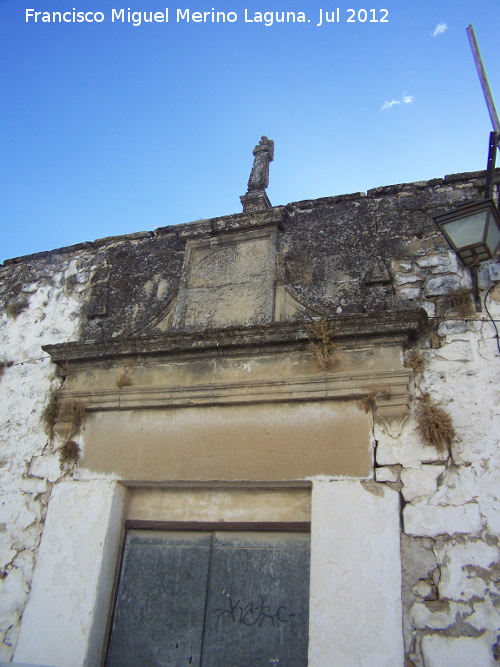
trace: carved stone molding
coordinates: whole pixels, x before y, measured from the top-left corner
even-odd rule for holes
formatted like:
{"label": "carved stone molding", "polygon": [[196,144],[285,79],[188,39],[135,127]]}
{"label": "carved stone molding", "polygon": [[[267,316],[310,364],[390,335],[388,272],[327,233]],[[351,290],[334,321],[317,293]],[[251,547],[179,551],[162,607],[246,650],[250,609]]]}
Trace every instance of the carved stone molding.
{"label": "carved stone molding", "polygon": [[190,386],[167,386],[160,384],[152,386],[132,386],[120,388],[88,390],[62,390],[61,395],[66,399],[81,401],[88,411],[111,410],[132,410],[158,408],[281,402],[335,400],[358,400],[362,409],[361,401],[372,392],[379,391],[382,395],[374,397],[377,417],[381,419],[401,419],[408,411],[411,396],[409,390],[412,374],[407,368],[400,371],[335,373],[327,373],[320,376],[306,376],[264,381],[249,380],[238,382],[216,382],[208,384],[194,384]]}
{"label": "carved stone molding", "polygon": [[53,427],[54,433],[56,433],[61,440],[65,442],[76,436],[80,432],[81,428],[81,422],[73,420],[56,420]]}
{"label": "carved stone molding", "polygon": [[[337,316],[331,320],[337,364],[332,372],[322,369],[310,339],[310,322],[271,322],[267,324],[192,331],[178,331],[150,336],[45,346],[47,351],[66,377],[57,399],[84,406],[87,413],[85,428],[79,435],[83,456],[81,465],[98,473],[111,473],[125,480],[171,481],[228,480],[279,481],[305,479],[314,475],[370,477],[374,458],[371,451],[373,419],[397,429],[408,414],[411,401],[412,371],[402,367],[403,346],[410,337],[417,335],[426,322],[425,311],[405,311],[366,316]],[[61,423],[55,429],[68,435],[67,424]]]}
{"label": "carved stone molding", "polygon": [[[123,363],[123,358],[138,357],[142,360],[148,358],[194,357],[205,356],[214,349],[218,355],[244,351],[249,354],[258,354],[268,348],[274,349],[278,346],[306,347],[310,345],[307,322],[272,322],[263,325],[229,327],[196,331],[178,331],[148,336],[106,339],[97,341],[79,341],[41,346],[56,364],[82,364]],[[332,337],[348,347],[359,347],[360,341],[372,345],[404,345],[409,338],[416,337],[427,323],[427,313],[423,310],[406,310],[360,315],[341,315],[330,320],[334,326]]]}
{"label": "carved stone molding", "polygon": [[[78,401],[91,413],[101,412],[260,404],[348,401],[362,409],[370,399],[375,420],[391,433],[398,433],[408,415],[411,401],[411,371],[401,367],[402,347],[409,337],[416,335],[426,321],[425,312],[404,312],[364,316],[341,316],[331,319],[340,366],[335,372],[321,370],[311,346],[309,325],[305,323],[271,323],[263,326],[227,328],[194,333],[179,332],[140,338],[81,343],[76,342],[44,347],[56,363],[72,370],[59,394],[61,400]],[[125,367],[131,386],[123,385],[118,381]],[[66,430],[64,424],[59,424],[57,430]]]}

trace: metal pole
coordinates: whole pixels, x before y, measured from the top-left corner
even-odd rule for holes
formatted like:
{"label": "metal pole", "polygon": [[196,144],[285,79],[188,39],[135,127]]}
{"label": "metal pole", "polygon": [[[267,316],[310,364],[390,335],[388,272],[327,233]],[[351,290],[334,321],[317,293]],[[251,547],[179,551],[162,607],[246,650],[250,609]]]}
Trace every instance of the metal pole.
{"label": "metal pole", "polygon": [[468,36],[481,84],[490,116],[495,132],[500,135],[500,124],[493,99],[486,74],[479,49],[473,27],[471,24],[467,29]]}
{"label": "metal pole", "polygon": [[488,199],[492,197],[492,188],[493,184],[495,167],[496,159],[496,149],[499,144],[498,140],[499,136],[497,132],[494,131],[490,133],[490,141],[488,159],[487,167],[485,188],[484,199]]}

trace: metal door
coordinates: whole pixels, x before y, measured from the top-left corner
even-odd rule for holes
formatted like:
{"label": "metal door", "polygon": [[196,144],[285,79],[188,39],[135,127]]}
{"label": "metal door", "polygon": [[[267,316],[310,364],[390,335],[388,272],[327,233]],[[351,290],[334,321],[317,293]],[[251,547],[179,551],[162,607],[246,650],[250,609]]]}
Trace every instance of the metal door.
{"label": "metal door", "polygon": [[148,531],[129,530],[127,534],[122,568],[108,653],[107,667],[178,667],[190,665],[200,667],[240,667],[271,665],[282,667],[304,667],[307,663],[310,535],[304,533]]}

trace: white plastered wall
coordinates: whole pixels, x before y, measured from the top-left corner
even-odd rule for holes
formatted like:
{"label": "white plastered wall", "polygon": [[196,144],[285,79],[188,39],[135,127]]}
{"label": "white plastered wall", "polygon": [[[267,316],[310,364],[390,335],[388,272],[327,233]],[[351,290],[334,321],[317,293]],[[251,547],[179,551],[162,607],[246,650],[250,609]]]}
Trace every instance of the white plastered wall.
{"label": "white plastered wall", "polygon": [[387,487],[370,482],[363,485],[360,481],[327,481],[313,482],[312,501],[309,660],[309,667],[400,667],[404,661],[402,625],[399,494]]}
{"label": "white plastered wall", "polygon": [[124,509],[125,489],[116,482],[91,481],[87,482],[63,482],[54,487],[49,506],[29,602],[24,613],[14,661],[54,667],[94,667],[100,664],[105,638],[108,616],[119,554]]}

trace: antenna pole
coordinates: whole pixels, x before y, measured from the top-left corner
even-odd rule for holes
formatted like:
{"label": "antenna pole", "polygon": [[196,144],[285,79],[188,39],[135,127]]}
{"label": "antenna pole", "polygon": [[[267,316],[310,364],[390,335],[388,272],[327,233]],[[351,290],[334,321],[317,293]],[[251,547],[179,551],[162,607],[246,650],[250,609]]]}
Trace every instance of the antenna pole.
{"label": "antenna pole", "polygon": [[500,124],[490,88],[475,35],[474,29],[471,24],[467,29],[468,36],[481,84],[493,127],[498,137],[500,134]]}

